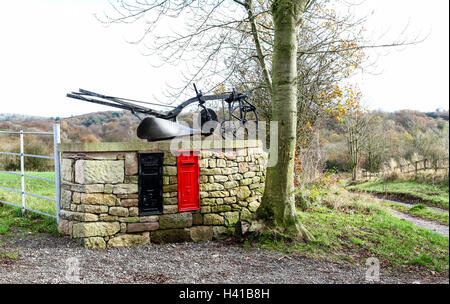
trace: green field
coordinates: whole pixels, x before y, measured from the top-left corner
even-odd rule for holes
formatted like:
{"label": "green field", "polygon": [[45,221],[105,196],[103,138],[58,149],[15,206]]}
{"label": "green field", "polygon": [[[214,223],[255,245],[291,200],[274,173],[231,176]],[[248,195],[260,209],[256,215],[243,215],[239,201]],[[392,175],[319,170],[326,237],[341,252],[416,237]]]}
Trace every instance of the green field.
{"label": "green field", "polygon": [[[28,212],[22,217],[21,208],[15,207],[0,203],[0,234],[7,234],[13,231],[17,228],[23,228],[31,232],[36,233],[44,232],[57,234],[56,220],[50,217],[44,216],[32,212]],[[55,183],[30,178],[25,178],[25,191],[47,197],[56,198]],[[29,196],[26,196],[26,206],[33,209],[53,215],[56,215],[56,204],[55,202]],[[21,186],[20,176],[8,174],[0,173],[0,186],[20,190]],[[21,194],[14,192],[0,189],[0,200],[6,201],[21,206]],[[27,175],[37,176],[49,179],[54,179],[54,172],[26,172]]]}
{"label": "green field", "polygon": [[368,192],[379,194],[385,194],[397,196],[399,200],[403,198],[407,201],[410,200],[427,205],[433,206],[448,210],[449,208],[449,184],[431,185],[422,183],[418,183],[414,181],[401,181],[385,182],[382,180],[378,180],[373,182],[368,182],[350,186],[346,189],[352,190]]}
{"label": "green field", "polygon": [[[25,192],[27,192],[54,199],[56,196],[55,183],[31,178],[25,177]],[[26,207],[52,215],[56,215],[56,202],[47,200],[26,195],[25,204]],[[1,186],[21,191],[21,177],[16,175],[0,173],[0,186]],[[0,189],[0,200],[12,203],[21,206],[22,203],[21,198],[21,194],[11,191]],[[25,174],[54,180],[55,176],[54,172],[25,172]]]}

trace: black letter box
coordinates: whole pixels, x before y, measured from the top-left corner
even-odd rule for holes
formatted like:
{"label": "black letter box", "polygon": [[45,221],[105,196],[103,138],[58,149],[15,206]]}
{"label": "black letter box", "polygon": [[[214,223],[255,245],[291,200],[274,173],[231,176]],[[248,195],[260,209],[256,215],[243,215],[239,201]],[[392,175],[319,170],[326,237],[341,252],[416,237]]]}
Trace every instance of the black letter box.
{"label": "black letter box", "polygon": [[139,153],[139,216],[145,215],[162,214],[163,208],[162,172],[162,169],[164,153],[160,152],[155,152],[151,153]]}

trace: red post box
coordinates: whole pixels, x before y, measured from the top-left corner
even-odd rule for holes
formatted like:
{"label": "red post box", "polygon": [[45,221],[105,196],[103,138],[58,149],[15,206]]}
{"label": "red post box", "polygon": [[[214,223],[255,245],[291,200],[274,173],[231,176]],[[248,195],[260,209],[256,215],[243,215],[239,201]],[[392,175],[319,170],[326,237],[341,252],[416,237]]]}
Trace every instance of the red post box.
{"label": "red post box", "polygon": [[200,196],[199,181],[200,183],[199,174],[199,151],[195,150],[183,151],[177,151],[177,169],[178,191],[178,212],[187,211],[200,210]]}

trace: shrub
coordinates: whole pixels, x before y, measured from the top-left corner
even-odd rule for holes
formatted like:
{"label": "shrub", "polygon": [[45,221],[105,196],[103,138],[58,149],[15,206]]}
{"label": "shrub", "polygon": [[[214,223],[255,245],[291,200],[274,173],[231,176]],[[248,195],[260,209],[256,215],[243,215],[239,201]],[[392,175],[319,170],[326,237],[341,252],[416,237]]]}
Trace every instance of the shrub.
{"label": "shrub", "polygon": [[[25,170],[28,171],[47,171],[52,170],[52,164],[51,160],[42,158],[29,157],[25,157]],[[26,154],[41,155],[50,155],[50,152],[44,146],[37,144],[29,144],[31,145],[26,145],[24,148]]]}
{"label": "shrub", "polygon": [[383,178],[384,182],[392,182],[400,180],[400,176],[397,172],[393,172]]}
{"label": "shrub", "polygon": [[335,158],[333,159],[328,159],[325,164],[325,171],[330,171],[341,172],[345,171],[345,167],[343,163],[339,160]]}
{"label": "shrub", "polygon": [[[27,171],[49,171],[53,169],[52,161],[48,159],[31,157],[25,157],[24,164],[24,169]],[[0,159],[0,168],[5,171],[20,171],[20,156],[6,155]],[[40,144],[35,143],[24,145],[24,154],[41,155],[50,155],[50,152],[48,148]],[[16,153],[20,153],[20,146],[17,144],[11,149],[7,152]]]}
{"label": "shrub", "polygon": [[413,206],[408,210],[413,211],[417,211],[421,210],[426,209],[426,206],[422,204],[418,204],[414,206]]}

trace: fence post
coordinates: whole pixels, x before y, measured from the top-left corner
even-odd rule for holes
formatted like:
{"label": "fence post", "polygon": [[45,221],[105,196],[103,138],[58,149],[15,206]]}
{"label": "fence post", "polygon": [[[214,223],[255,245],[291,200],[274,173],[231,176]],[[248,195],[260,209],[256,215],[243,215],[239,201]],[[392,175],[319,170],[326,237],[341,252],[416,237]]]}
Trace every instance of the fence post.
{"label": "fence post", "polygon": [[54,165],[55,173],[56,207],[56,217],[57,223],[58,225],[60,220],[59,216],[60,208],[61,188],[60,167],[60,154],[58,150],[58,145],[60,142],[60,125],[58,124],[54,124],[53,127],[53,132],[54,154]]}
{"label": "fence post", "polygon": [[20,133],[20,159],[21,179],[21,192],[22,212],[22,217],[25,213],[25,181],[24,176],[25,172],[24,167],[24,143],[23,130],[21,130]]}

